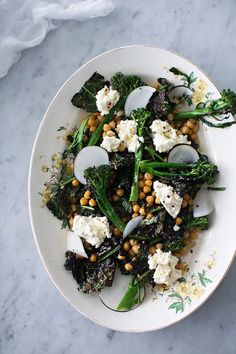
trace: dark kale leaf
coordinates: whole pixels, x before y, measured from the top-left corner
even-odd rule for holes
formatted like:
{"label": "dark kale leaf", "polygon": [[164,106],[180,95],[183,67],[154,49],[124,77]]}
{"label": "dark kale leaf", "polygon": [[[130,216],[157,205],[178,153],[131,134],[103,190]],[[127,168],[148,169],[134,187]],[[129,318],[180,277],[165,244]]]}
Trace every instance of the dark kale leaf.
{"label": "dark kale leaf", "polygon": [[79,108],[81,108],[87,111],[88,112],[96,112],[97,110],[96,101],[95,97],[98,91],[102,89],[105,85],[109,86],[110,85],[109,81],[105,81],[103,76],[97,72],[95,72],[85,83],[79,92],[77,93],[73,96],[71,101],[73,105]]}
{"label": "dark kale leaf", "polygon": [[46,205],[48,209],[52,212],[54,216],[58,218],[59,220],[63,220],[63,222],[62,227],[66,227],[67,225],[66,221],[70,212],[70,203],[68,197],[64,192],[64,190],[60,190],[54,195],[53,195],[47,203]]}
{"label": "dark kale leaf", "polygon": [[92,263],[85,259],[81,260],[77,259],[75,254],[71,252],[66,252],[66,260],[64,266],[66,270],[71,271],[73,276],[78,284],[78,290],[79,290],[85,293],[98,292],[102,289],[107,286],[112,286],[116,266],[114,260],[110,258],[107,259],[98,264],[99,263]]}
{"label": "dark kale leaf", "polygon": [[128,96],[130,92],[139,87],[144,85],[144,84],[140,77],[139,77],[135,75],[125,75],[120,72],[117,72],[111,79],[111,83],[113,88],[117,90],[120,94],[122,96]]}

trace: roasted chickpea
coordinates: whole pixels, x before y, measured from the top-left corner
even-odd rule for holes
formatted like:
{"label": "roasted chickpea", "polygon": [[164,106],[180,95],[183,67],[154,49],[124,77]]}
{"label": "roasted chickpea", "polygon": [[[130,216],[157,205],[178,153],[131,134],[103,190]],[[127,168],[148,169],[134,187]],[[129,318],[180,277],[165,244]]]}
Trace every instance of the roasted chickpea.
{"label": "roasted chickpea", "polygon": [[143,189],[143,191],[145,194],[150,193],[151,189],[150,187],[146,186],[144,186]]}
{"label": "roasted chickpea", "polygon": [[140,180],[138,184],[139,186],[139,188],[143,188],[145,186],[145,182],[142,180]]}
{"label": "roasted chickpea", "polygon": [[89,201],[89,205],[92,207],[96,206],[97,204],[96,200],[91,198]]}
{"label": "roasted chickpea", "polygon": [[140,206],[138,204],[134,204],[136,205],[133,205],[133,209],[134,213],[138,213],[140,209]]}
{"label": "roasted chickpea", "polygon": [[144,192],[140,192],[139,195],[139,199],[141,200],[145,198],[145,193]]}
{"label": "roasted chickpea", "polygon": [[124,195],[124,189],[122,189],[120,188],[116,190],[116,196],[117,194],[120,198],[121,197]]}
{"label": "roasted chickpea", "polygon": [[91,193],[88,189],[87,191],[85,191],[84,196],[85,197],[83,198],[90,199],[91,195]]}
{"label": "roasted chickpea", "polygon": [[126,263],[125,265],[125,269],[126,271],[130,271],[134,268],[133,267],[131,263]]}
{"label": "roasted chickpea", "polygon": [[149,205],[153,205],[154,201],[154,197],[152,196],[148,196],[146,197],[146,201]]}
{"label": "roasted chickpea", "polygon": [[140,215],[137,213],[133,213],[132,216],[132,218],[134,218]]}
{"label": "roasted chickpea", "polygon": [[177,225],[181,225],[183,221],[183,219],[179,217],[178,216],[175,220],[175,222]]}
{"label": "roasted chickpea", "polygon": [[91,254],[90,259],[91,262],[96,262],[97,260],[97,256],[95,254]]}
{"label": "roasted chickpea", "polygon": [[144,176],[145,179],[153,179],[153,175],[149,173],[146,172]]}
{"label": "roasted chickpea", "polygon": [[141,216],[145,216],[146,214],[145,208],[143,207],[141,207],[139,211],[139,213]]}
{"label": "roasted chickpea", "polygon": [[156,253],[156,248],[153,246],[149,248],[149,253],[154,254]]}
{"label": "roasted chickpea", "polygon": [[73,187],[78,187],[80,182],[79,181],[79,180],[75,178],[76,179],[71,180],[73,181],[71,182]]}
{"label": "roasted chickpea", "polygon": [[145,181],[145,185],[149,187],[153,186],[152,185],[152,180],[148,179],[146,180]]}
{"label": "roasted chickpea", "polygon": [[123,248],[125,251],[129,251],[130,249],[130,245],[129,241],[127,241],[123,244]]}
{"label": "roasted chickpea", "polygon": [[110,130],[110,126],[108,124],[104,124],[103,128],[104,132],[108,132]]}
{"label": "roasted chickpea", "polygon": [[113,232],[114,232],[115,237],[116,236],[120,236],[121,235],[121,231],[117,228],[115,227]]}
{"label": "roasted chickpea", "polygon": [[124,255],[120,255],[120,254],[116,257],[120,260],[124,260],[125,258],[125,256]]}
{"label": "roasted chickpea", "polygon": [[88,204],[88,199],[87,199],[83,197],[80,199],[80,205],[85,206]]}
{"label": "roasted chickpea", "polygon": [[132,251],[135,252],[133,253],[137,255],[139,252],[140,245],[139,247],[139,245],[135,245],[132,247]]}
{"label": "roasted chickpea", "polygon": [[153,215],[150,211],[146,216],[147,219],[149,219],[153,218]]}

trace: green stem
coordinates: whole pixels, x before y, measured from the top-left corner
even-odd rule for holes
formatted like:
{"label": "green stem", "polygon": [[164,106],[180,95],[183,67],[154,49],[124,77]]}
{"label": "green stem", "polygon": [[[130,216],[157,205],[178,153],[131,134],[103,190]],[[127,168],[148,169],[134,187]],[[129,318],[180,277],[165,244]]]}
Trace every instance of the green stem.
{"label": "green stem", "polygon": [[107,252],[100,258],[99,257],[99,262],[103,261],[112,255],[119,251],[120,247],[120,245],[117,246],[111,250]]}
{"label": "green stem", "polygon": [[96,198],[97,202],[99,208],[106,217],[123,233],[125,228],[125,224],[124,223],[117,214],[113,206],[107,198],[108,197],[104,197],[103,200],[103,202],[96,194]]}
{"label": "green stem", "polygon": [[104,118],[100,123],[97,128],[95,132],[92,134],[88,143],[87,146],[92,146],[96,145],[103,131],[103,126],[108,123],[113,119],[115,112],[118,112],[124,104],[126,99],[127,98],[121,97],[119,101],[116,104]]}
{"label": "green stem", "polygon": [[152,158],[154,156],[158,158],[159,160],[164,162],[165,161],[161,156],[161,155],[149,147],[147,145],[145,148],[146,152],[147,151],[151,154]]}
{"label": "green stem", "polygon": [[88,121],[92,115],[93,114],[89,114],[87,118],[82,122],[79,128],[76,132],[73,137],[73,141],[70,146],[69,145],[68,151],[70,151],[77,147],[80,149],[83,147],[83,141],[84,131],[86,126],[88,122]]}
{"label": "green stem", "polygon": [[142,159],[143,149],[143,145],[142,143],[139,149],[136,153],[135,155],[134,170],[133,183],[132,181],[131,191],[129,199],[129,203],[130,202],[138,201],[138,196],[139,190],[138,183],[139,165]]}

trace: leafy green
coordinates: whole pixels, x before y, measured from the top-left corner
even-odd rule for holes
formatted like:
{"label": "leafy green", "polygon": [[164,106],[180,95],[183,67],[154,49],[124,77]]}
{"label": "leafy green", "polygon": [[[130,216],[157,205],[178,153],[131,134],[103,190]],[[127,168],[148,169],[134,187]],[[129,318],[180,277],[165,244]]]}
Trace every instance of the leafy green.
{"label": "leafy green", "polygon": [[117,72],[111,79],[111,83],[113,88],[117,90],[120,94],[122,96],[123,96],[127,97],[130,93],[130,92],[139,87],[145,85],[141,79],[141,78],[135,75],[125,75],[120,72]]}
{"label": "leafy green", "polygon": [[[138,183],[139,165],[142,159],[143,153],[143,144],[142,142],[138,150],[135,154],[134,170],[133,179],[130,196],[129,201],[137,201],[138,199],[138,194],[139,190]],[[151,116],[151,112],[148,111],[143,108],[140,108],[135,110],[131,112],[131,117],[137,124],[137,132],[138,136],[143,138],[144,128],[147,121]]]}
{"label": "leafy green", "polygon": [[170,241],[165,243],[163,248],[164,252],[170,252],[168,251],[174,252],[182,248],[183,248],[183,244],[182,240],[178,240],[174,241]]}
{"label": "leafy green", "polygon": [[203,231],[208,229],[208,223],[209,225],[208,217],[206,216],[202,216],[200,217],[193,217],[187,220],[186,224],[184,225],[185,229],[197,229]]}
{"label": "leafy green", "polygon": [[66,128],[63,126],[59,127],[57,130],[58,132],[64,130],[66,131]]}
{"label": "leafy green", "polygon": [[176,67],[172,67],[172,68],[168,70],[173,73],[175,75],[181,76],[182,79],[187,86],[190,87],[192,83],[194,83],[197,79],[198,78],[194,77],[194,73],[192,72],[188,75],[177,68]]}
{"label": "leafy green", "polygon": [[68,150],[69,152],[77,150],[76,151],[76,152],[80,151],[83,147],[83,140],[85,128],[88,122],[88,121],[92,115],[91,113],[81,124],[80,126],[75,132],[73,136],[73,140],[71,144],[68,148]]}
{"label": "leafy green", "polygon": [[102,89],[105,85],[109,86],[109,81],[105,81],[103,76],[97,72],[95,72],[85,83],[82,87],[80,91],[78,92],[73,96],[71,101],[73,105],[79,108],[81,108],[87,111],[88,112],[97,112],[96,99],[95,97],[98,91]]}
{"label": "leafy green", "polygon": [[183,121],[191,118],[200,119],[206,124],[212,127],[222,128],[236,124],[235,120],[222,123],[213,123],[209,121],[204,118],[205,116],[209,116],[217,119],[217,115],[230,113],[235,116],[236,112],[236,93],[235,93],[229,89],[226,90],[224,89],[221,94],[221,98],[209,101],[205,104],[206,103],[200,103],[194,110],[190,111],[177,112],[174,117],[174,121],[178,122],[179,121]]}
{"label": "leafy green", "polygon": [[123,232],[125,227],[124,223],[117,214],[115,209],[108,198],[107,191],[108,184],[112,170],[110,165],[102,165],[98,167],[92,167],[85,170],[84,175],[87,181],[88,186],[90,187],[94,194],[97,202],[98,206],[103,214],[119,229]]}
{"label": "leafy green", "polygon": [[50,198],[46,205],[47,205],[47,207],[52,213],[52,214],[60,220],[62,220],[62,228],[66,228],[68,225],[68,215],[70,212],[69,202],[64,192],[62,191],[58,191],[57,193]]}

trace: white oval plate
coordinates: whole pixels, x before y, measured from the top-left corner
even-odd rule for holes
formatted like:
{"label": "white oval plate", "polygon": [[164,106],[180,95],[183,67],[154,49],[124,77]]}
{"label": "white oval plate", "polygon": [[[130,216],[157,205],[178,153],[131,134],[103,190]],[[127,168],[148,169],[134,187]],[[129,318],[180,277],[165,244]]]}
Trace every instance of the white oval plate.
{"label": "white oval plate", "polygon": [[66,231],[60,230],[61,224],[47,209],[41,207],[41,198],[38,193],[43,189],[43,185],[49,176],[41,171],[41,166],[45,161],[42,156],[50,156],[55,152],[63,151],[64,143],[62,138],[63,132],[56,132],[60,126],[72,127],[78,124],[85,115],[83,111],[76,108],[70,102],[72,97],[81,87],[84,82],[96,71],[104,75],[108,80],[115,72],[120,71],[126,74],[138,74],[147,82],[155,81],[157,77],[166,77],[179,84],[179,79],[167,71],[169,67],[175,66],[187,73],[193,72],[198,78],[203,79],[208,86],[208,90],[213,93],[213,97],[219,97],[219,92],[212,82],[201,70],[184,58],[163,49],[147,46],[129,46],[112,50],[94,58],[75,72],[57,93],[46,112],[39,128],[35,141],[32,154],[29,175],[29,206],[32,228],[36,244],[43,263],[53,282],[70,304],[87,317],[97,323],[115,330],[134,332],[141,332],[161,329],[179,321],[197,309],[213,292],[222,280],[230,266],[235,255],[236,243],[236,238],[234,234],[236,229],[235,207],[236,187],[235,183],[236,173],[232,152],[236,151],[235,126],[224,129],[218,129],[202,127],[200,137],[203,148],[218,165],[220,172],[218,184],[228,188],[223,192],[212,192],[215,210],[210,230],[201,234],[197,244],[189,255],[190,273],[186,284],[182,283],[168,293],[160,294],[149,293],[140,307],[130,312],[122,313],[111,311],[104,306],[96,295],[85,295],[77,291],[76,283],[69,272],[65,271],[63,267],[66,248]]}

